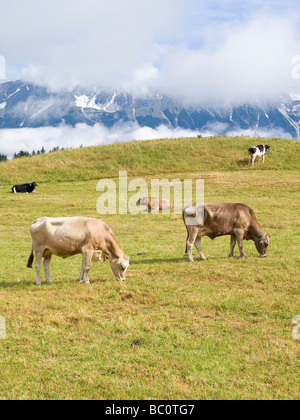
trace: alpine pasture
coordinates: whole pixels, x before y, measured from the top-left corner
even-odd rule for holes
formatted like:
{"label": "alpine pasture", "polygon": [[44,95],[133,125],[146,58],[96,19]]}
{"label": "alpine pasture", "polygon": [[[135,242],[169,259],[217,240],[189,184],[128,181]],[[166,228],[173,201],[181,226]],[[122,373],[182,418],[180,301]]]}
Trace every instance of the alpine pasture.
{"label": "alpine pasture", "polygon": [[[299,257],[300,217],[300,142],[284,140],[218,137],[132,142],[62,151],[0,163],[0,205],[1,209],[0,242],[0,316],[5,319],[6,339],[0,339],[0,399],[299,399],[300,379],[300,343],[292,338],[292,318],[300,314]],[[151,179],[205,179],[205,202],[231,201],[244,203],[252,207],[264,231],[272,235],[267,259],[260,258],[252,241],[244,243],[244,259],[228,258],[230,237],[202,240],[202,246],[208,261],[201,261],[194,248],[195,263],[189,263],[185,251],[186,229],[179,214],[98,215],[95,205],[100,194],[95,190],[99,179],[108,178],[118,181],[118,172],[128,171],[128,180],[143,178],[150,184]],[[108,262],[92,264],[89,286],[78,283],[81,265],[81,255],[64,260],[54,256],[51,263],[52,285],[47,284],[42,270],[42,286],[35,286],[35,269],[27,269],[26,265],[31,249],[30,224],[40,216],[78,216],[97,217],[109,224],[130,261],[126,282],[118,284],[113,275]],[[248,165],[248,148],[256,144],[268,144],[271,148],[264,164],[256,162],[254,168]],[[11,187],[17,183],[37,182],[37,194],[11,194]]]}

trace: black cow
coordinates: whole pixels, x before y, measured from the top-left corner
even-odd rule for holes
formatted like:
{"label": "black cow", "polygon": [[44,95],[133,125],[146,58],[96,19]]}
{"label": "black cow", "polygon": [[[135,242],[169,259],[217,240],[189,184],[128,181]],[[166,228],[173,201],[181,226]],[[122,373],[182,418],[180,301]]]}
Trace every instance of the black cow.
{"label": "black cow", "polygon": [[33,183],[29,184],[26,184],[16,185],[12,187],[12,193],[29,193],[36,192],[34,191],[37,185],[34,181]]}

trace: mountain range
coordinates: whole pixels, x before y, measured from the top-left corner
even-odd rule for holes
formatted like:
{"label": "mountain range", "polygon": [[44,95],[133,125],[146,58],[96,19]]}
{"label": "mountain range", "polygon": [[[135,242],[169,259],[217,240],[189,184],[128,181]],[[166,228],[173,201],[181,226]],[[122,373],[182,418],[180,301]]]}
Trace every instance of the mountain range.
{"label": "mountain range", "polygon": [[174,129],[178,128],[191,129],[200,133],[211,132],[218,135],[223,135],[250,130],[254,132],[272,132],[274,137],[280,137],[285,136],[296,139],[300,139],[300,97],[286,94],[279,96],[276,100],[267,103],[219,106],[215,104],[206,105],[200,104],[188,105],[178,99],[155,92],[142,96],[137,96],[132,93],[91,89],[77,88],[72,91],[51,92],[45,87],[21,81],[11,81],[0,84],[0,129],[30,127],[58,126],[62,124],[73,126],[80,123],[91,125],[98,123],[110,128],[121,123],[136,123],[140,126],[155,128],[164,125]]}

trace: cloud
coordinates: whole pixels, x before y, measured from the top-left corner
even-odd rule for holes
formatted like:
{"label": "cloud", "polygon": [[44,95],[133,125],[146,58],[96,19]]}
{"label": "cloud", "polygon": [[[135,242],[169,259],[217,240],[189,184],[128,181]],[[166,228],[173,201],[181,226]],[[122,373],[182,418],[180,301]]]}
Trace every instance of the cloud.
{"label": "cloud", "polygon": [[89,126],[85,124],[78,124],[74,127],[67,126],[51,127],[28,128],[14,129],[2,129],[0,132],[0,153],[10,157],[21,150],[30,152],[40,150],[43,146],[47,152],[57,146],[67,148],[77,148],[81,146],[92,146],[110,144],[117,142],[125,142],[133,140],[147,140],[165,138],[169,138],[192,137],[198,134],[194,131],[180,128],[172,130],[163,125],[155,129],[148,127],[141,127],[135,123],[133,124],[120,124],[112,128],[107,128],[99,124],[93,126]]}
{"label": "cloud", "polygon": [[254,138],[270,138],[268,139],[275,138],[279,138],[292,140],[293,138],[291,134],[285,131],[281,128],[277,128],[269,129],[268,130],[259,128],[257,129],[240,129],[230,130],[226,124],[215,123],[217,124],[212,124],[201,131],[201,135],[204,137],[223,136],[238,137],[242,136]]}
{"label": "cloud", "polygon": [[264,99],[272,99],[279,94],[292,91],[300,88],[299,81],[294,80],[292,76],[292,58],[300,48],[294,21],[290,18],[277,18],[259,17],[245,24],[238,25],[233,29],[225,32],[223,42],[211,51],[183,49],[172,49],[161,70],[159,82],[166,92],[171,92],[176,89],[177,94],[186,99],[191,99],[195,102],[210,101],[233,102],[237,103],[254,102]]}
{"label": "cloud", "polygon": [[112,0],[108,2],[104,0],[55,0],[44,2],[37,0],[0,0],[1,7],[0,24],[1,54],[6,57],[8,77],[12,79],[21,78],[27,81],[48,86],[50,90],[71,89],[77,85],[92,87],[96,86],[108,89],[129,90],[142,94],[152,89],[159,89],[190,101],[256,101],[258,97],[269,97],[285,91],[299,91],[299,81],[292,78],[292,57],[300,54],[299,31],[299,2],[295,0],[211,0]]}
{"label": "cloud", "polygon": [[77,148],[82,145],[86,147],[90,146],[105,145],[117,142],[125,142],[133,140],[148,140],[166,138],[180,138],[195,137],[199,135],[206,137],[210,137],[224,134],[225,129],[226,135],[235,136],[263,137],[268,138],[278,137],[290,139],[292,138],[289,133],[285,133],[282,129],[262,130],[228,130],[225,124],[216,123],[209,126],[203,130],[196,131],[181,128],[171,129],[163,125],[155,129],[148,127],[140,127],[137,123],[129,124],[122,123],[112,128],[107,128],[99,124],[93,126],[89,126],[85,124],[78,124],[74,127],[67,126],[51,127],[30,128],[12,129],[2,129],[0,132],[0,153],[6,155],[10,158],[16,153],[21,150],[30,152],[40,150],[43,146],[47,152],[57,146],[61,148]]}
{"label": "cloud", "polygon": [[[55,90],[60,89],[72,88],[78,84],[91,86],[95,85],[108,87],[119,88],[125,83],[133,82],[141,83],[141,74],[145,69],[148,74],[148,63],[153,63],[158,56],[160,48],[155,41],[156,37],[164,36],[170,25],[176,24],[176,15],[172,0],[130,0],[126,2],[122,0],[99,1],[91,0],[53,0],[42,5],[40,1],[34,0],[21,1],[14,0],[1,4],[0,27],[0,39],[5,41],[6,50],[11,60],[22,63],[19,75],[26,80],[44,84]],[[150,64],[150,69],[154,66]]]}

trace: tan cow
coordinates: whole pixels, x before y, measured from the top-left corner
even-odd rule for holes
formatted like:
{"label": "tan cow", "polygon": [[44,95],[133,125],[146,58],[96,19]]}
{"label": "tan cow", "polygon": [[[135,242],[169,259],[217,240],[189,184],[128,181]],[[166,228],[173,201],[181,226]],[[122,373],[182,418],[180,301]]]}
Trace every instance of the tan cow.
{"label": "tan cow", "polygon": [[44,217],[36,220],[30,228],[32,239],[32,251],[28,261],[27,267],[31,268],[34,260],[34,253],[36,260],[36,284],[41,285],[40,273],[42,258],[44,258],[44,266],[47,282],[52,283],[49,270],[52,254],[65,258],[78,254],[83,254],[82,266],[79,281],[89,284],[89,273],[91,262],[104,261],[109,260],[113,273],[118,281],[124,281],[126,276],[126,271],[129,265],[129,257],[126,256],[111,229],[107,224],[97,219],[82,217],[70,217],[52,218]]}
{"label": "tan cow", "polygon": [[185,207],[183,211],[183,218],[188,234],[186,244],[186,253],[188,253],[189,261],[193,263],[192,248],[195,244],[201,259],[206,259],[201,248],[201,237],[206,236],[212,239],[220,236],[231,235],[230,253],[228,257],[233,257],[235,244],[237,240],[241,259],[244,257],[243,250],[243,240],[253,240],[261,257],[266,257],[268,247],[270,243],[270,235],[265,234],[257,220],[253,210],[245,204],[224,202],[225,203],[217,203],[205,204],[204,206],[195,204]]}
{"label": "tan cow", "polygon": [[172,207],[172,203],[168,200],[159,198],[155,198],[143,196],[137,201],[136,205],[146,206],[148,212],[155,211],[166,210],[170,210]]}

